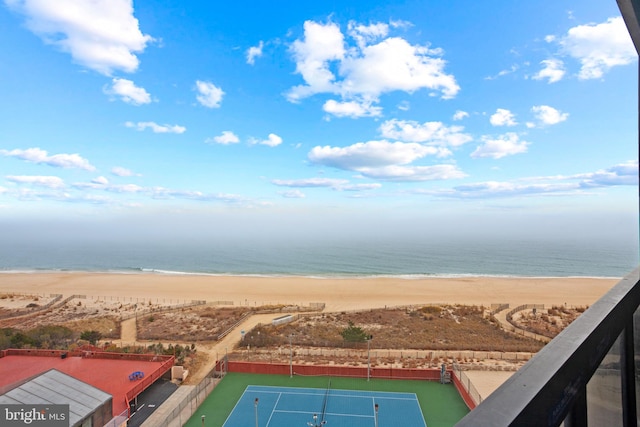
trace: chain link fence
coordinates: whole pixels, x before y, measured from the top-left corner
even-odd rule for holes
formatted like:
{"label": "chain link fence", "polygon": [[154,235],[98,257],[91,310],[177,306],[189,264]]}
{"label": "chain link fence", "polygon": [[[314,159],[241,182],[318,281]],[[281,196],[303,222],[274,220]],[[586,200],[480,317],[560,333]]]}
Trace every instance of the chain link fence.
{"label": "chain link fence", "polygon": [[453,370],[454,374],[462,386],[475,404],[477,406],[482,402],[483,398],[478,391],[464,371],[457,364],[453,364]]}

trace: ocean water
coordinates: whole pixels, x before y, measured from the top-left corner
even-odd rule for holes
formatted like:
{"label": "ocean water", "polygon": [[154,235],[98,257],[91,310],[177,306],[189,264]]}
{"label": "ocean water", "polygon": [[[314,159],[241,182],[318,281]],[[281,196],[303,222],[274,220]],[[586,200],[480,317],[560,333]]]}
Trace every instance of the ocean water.
{"label": "ocean water", "polygon": [[25,271],[91,271],[128,273],[151,272],[162,274],[269,275],[336,277],[381,276],[419,277],[424,276],[470,276],[579,277],[623,277],[638,265],[638,244],[636,238],[621,240],[519,239],[497,238],[381,239],[356,239],[273,242],[269,241],[202,240],[198,241],[122,241],[105,239],[101,241],[20,241],[0,245],[0,272]]}

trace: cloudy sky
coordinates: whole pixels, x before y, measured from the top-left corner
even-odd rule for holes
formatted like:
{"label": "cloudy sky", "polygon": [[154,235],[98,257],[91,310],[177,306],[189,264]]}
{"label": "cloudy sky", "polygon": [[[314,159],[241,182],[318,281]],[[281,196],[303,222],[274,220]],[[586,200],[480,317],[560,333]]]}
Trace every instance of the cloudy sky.
{"label": "cloudy sky", "polygon": [[571,224],[589,216],[589,227],[611,227],[630,220],[637,225],[637,56],[614,1],[598,2],[542,0],[528,3],[500,0],[488,4],[469,1],[353,1],[195,2],[140,0],[2,0],[0,13],[0,220],[6,222],[81,218],[85,221],[117,222],[124,217],[143,223],[165,216],[184,224],[218,223],[243,217],[248,224],[266,217],[285,228],[312,227],[323,222],[407,227],[429,224],[499,226],[514,223],[514,227]]}

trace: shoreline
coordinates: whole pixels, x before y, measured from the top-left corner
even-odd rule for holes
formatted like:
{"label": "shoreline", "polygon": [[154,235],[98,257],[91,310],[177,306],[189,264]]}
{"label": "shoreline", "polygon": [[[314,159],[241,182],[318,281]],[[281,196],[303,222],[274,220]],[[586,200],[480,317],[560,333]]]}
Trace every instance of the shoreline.
{"label": "shoreline", "polygon": [[625,276],[583,276],[577,275],[557,276],[490,274],[458,273],[419,273],[397,274],[358,274],[308,273],[304,274],[252,273],[224,273],[176,271],[157,269],[132,269],[118,270],[82,270],[60,269],[14,269],[0,270],[0,275],[39,274],[65,274],[144,275],[173,276],[233,277],[242,278],[295,278],[321,280],[329,279],[342,280],[393,279],[406,280],[439,279],[463,279],[467,278],[476,279],[576,279],[613,280],[621,281]]}
{"label": "shoreline", "polygon": [[297,305],[306,306],[310,303],[325,303],[325,311],[342,311],[425,304],[457,304],[490,306],[497,303],[507,303],[513,307],[524,304],[587,306],[592,304],[618,282],[620,278],[542,278],[469,276],[450,278],[429,276],[409,280],[396,277],[336,278],[332,277],[314,278],[299,276],[276,277],[268,276],[195,275],[165,274],[142,272],[130,274],[87,272],[57,272],[10,273],[6,272],[0,274],[0,293],[29,293],[33,294],[56,293],[68,296],[76,294],[94,297],[105,297],[183,300],[203,300],[209,302],[227,302],[235,306],[284,305]]}

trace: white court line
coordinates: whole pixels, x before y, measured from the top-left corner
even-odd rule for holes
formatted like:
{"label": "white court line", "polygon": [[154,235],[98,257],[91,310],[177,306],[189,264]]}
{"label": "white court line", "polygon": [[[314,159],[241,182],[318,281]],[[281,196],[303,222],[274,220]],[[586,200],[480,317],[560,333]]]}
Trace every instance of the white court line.
{"label": "white court line", "polygon": [[[371,415],[363,415],[343,413],[338,413],[328,412],[324,415],[329,415],[341,417],[365,418],[373,418],[373,416]],[[318,415],[318,412],[304,411],[279,410],[275,411],[272,412],[276,412],[285,414],[287,413],[294,414],[301,414]]]}
{"label": "white court line", "polygon": [[249,391],[249,387],[246,387],[244,391],[240,397],[236,402],[236,403],[223,424],[223,427],[227,424],[228,421],[231,416],[235,411],[238,406],[243,399],[244,395]]}
{"label": "white court line", "polygon": [[[330,396],[335,397],[370,398],[376,398],[392,400],[400,400],[417,401],[417,395],[414,393],[392,392],[360,390],[349,390],[331,389]],[[302,391],[298,392],[290,391],[289,390],[297,388],[293,387],[266,386],[249,386],[252,391],[256,391],[264,393],[271,393],[275,394],[282,393],[293,395],[305,395],[320,396],[324,393],[323,389],[317,388],[301,388],[298,390],[318,390],[318,392],[306,392]],[[395,394],[404,395],[407,397],[387,396],[387,394]],[[263,388],[267,389],[269,388],[280,389],[280,391],[263,390]],[[346,392],[346,390],[356,394],[344,394],[340,392]],[[375,396],[370,396],[367,394],[375,394]],[[282,391],[282,389],[286,389],[288,391]],[[357,393],[364,393],[360,395]]]}
{"label": "white court line", "polygon": [[282,395],[282,393],[279,393],[279,395],[272,409],[271,413],[267,422],[266,427],[268,427],[269,426],[274,413],[276,412],[276,408],[280,399]]}
{"label": "white court line", "polygon": [[[425,426],[427,425],[416,393],[392,392],[360,390],[349,390],[331,389],[330,397],[341,398],[372,399],[373,403],[373,415],[363,415],[327,412],[325,415],[342,417],[363,418],[375,418],[375,400],[383,401],[386,400],[409,401],[415,402]],[[306,411],[298,411],[276,410],[277,405],[283,395],[317,396],[321,396],[324,391],[320,388],[301,388],[281,386],[258,386],[250,385],[245,390],[244,394],[249,391],[254,392],[272,394],[278,394],[278,398],[265,427],[269,426],[275,412],[281,413],[316,414],[318,412]],[[348,391],[355,394],[350,394],[340,393]],[[407,396],[406,397],[394,396],[395,395]],[[290,391],[294,389],[300,391]],[[358,394],[363,393],[363,395]]]}

